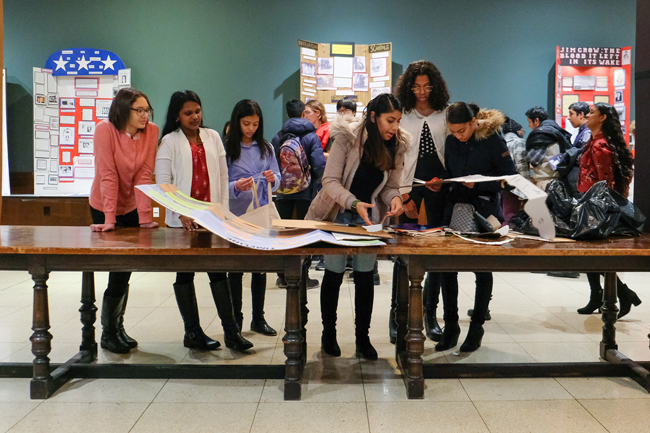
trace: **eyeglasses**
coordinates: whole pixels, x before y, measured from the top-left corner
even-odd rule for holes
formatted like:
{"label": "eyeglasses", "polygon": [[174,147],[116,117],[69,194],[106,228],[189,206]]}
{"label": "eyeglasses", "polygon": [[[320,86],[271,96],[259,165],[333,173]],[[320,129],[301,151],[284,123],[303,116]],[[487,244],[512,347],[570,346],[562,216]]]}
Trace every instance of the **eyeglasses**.
{"label": "eyeglasses", "polygon": [[149,117],[153,112],[153,109],[151,108],[131,108],[132,111],[136,112],[138,116],[141,116],[146,113]]}
{"label": "eyeglasses", "polygon": [[415,86],[410,89],[415,93],[428,93],[432,91],[433,89],[433,87],[429,85],[427,85],[423,87],[421,86]]}

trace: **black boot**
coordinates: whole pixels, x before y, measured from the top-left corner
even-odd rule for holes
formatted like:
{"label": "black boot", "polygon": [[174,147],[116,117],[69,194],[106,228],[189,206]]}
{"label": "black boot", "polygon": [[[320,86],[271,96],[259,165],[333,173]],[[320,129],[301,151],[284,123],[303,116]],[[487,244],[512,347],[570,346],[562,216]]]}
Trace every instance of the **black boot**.
{"label": "black boot", "polygon": [[321,305],[321,313],[323,328],[321,343],[322,350],[328,355],[337,357],[341,355],[341,351],[337,342],[336,333],[337,311],[340,289],[344,275],[344,273],[338,273],[325,269],[324,275],[321,285],[320,301]]}
{"label": "black boot", "polygon": [[618,315],[618,319],[622,318],[630,312],[632,305],[636,306],[640,305],[642,301],[640,299],[637,294],[633,291],[625,284],[621,280],[617,278],[617,292],[619,300],[620,306],[619,314]]}
{"label": "black boot", "polygon": [[424,328],[426,336],[433,341],[440,342],[442,331],[437,321],[436,312],[440,294],[441,279],[442,277],[440,273],[427,273],[426,277],[423,284]]}
{"label": "black boot", "polygon": [[183,320],[185,329],[185,333],[183,342],[184,346],[188,348],[207,351],[216,349],[221,346],[219,342],[208,337],[204,332],[200,326],[198,307],[193,283],[187,283],[185,284],[173,284],[174,291],[179,310]]}
{"label": "black boot", "polygon": [[130,352],[131,348],[128,343],[120,338],[118,332],[120,320],[124,313],[124,295],[115,297],[104,295],[101,316],[101,322],[103,329],[100,344],[102,348],[118,354],[125,354]]}
{"label": "black boot", "polygon": [[457,322],[445,323],[442,333],[440,341],[435,347],[435,351],[442,351],[451,349],[457,345],[460,332],[460,328]]}
{"label": "black boot", "polygon": [[355,326],[356,348],[356,355],[368,360],[378,360],[378,354],[370,342],[369,337],[369,331],[374,300],[374,294],[373,271],[365,272],[354,271],[355,294]]}
{"label": "black boot", "polygon": [[247,340],[243,337],[235,319],[232,306],[232,302],[228,279],[216,282],[210,282],[210,287],[224,331],[224,340],[226,347],[242,352],[247,350],[253,347],[253,343]]}
{"label": "black boot", "polygon": [[577,310],[578,314],[591,314],[598,309],[598,313],[603,304],[603,291],[600,280],[601,274],[596,272],[590,272],[586,274],[590,287],[590,299],[586,306]]}
{"label": "black boot", "polygon": [[442,331],[437,320],[436,314],[436,310],[430,310],[424,309],[424,324],[426,336],[433,341],[440,342],[442,335]]}
{"label": "black boot", "polygon": [[241,333],[243,324],[242,301],[242,284],[243,274],[239,273],[229,273],[228,278],[232,302],[232,306],[235,320]]}
{"label": "black boot", "polygon": [[127,335],[124,328],[124,315],[126,308],[128,300],[129,292],[129,287],[127,286],[126,293],[124,297],[124,301],[121,315],[119,319],[118,328],[118,337],[122,339],[123,341],[127,343],[130,348],[134,348],[138,346],[138,342],[134,339]]}
{"label": "black boot", "polygon": [[482,339],[484,334],[484,330],[482,324],[471,322],[469,330],[466,338],[460,348],[460,352],[473,352],[477,350],[481,345]]}
{"label": "black boot", "polygon": [[251,330],[266,336],[276,336],[278,332],[269,326],[264,317],[264,308],[266,285],[266,274],[257,274],[253,273],[251,278],[252,308],[253,309],[252,313]]}

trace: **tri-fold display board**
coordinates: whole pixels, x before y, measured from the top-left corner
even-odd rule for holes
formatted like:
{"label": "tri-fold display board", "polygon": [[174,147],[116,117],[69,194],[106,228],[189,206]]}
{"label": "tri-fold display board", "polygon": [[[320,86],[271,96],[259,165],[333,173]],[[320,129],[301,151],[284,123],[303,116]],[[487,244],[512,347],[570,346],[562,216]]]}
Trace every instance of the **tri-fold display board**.
{"label": "tri-fold display board", "polygon": [[34,102],[34,194],[42,196],[75,195],[88,195],[95,175],[94,144],[93,139],[96,124],[108,116],[113,97],[121,87],[131,86],[130,69],[126,69],[121,59],[115,54],[105,50],[85,48],[58,50],[49,57],[44,68],[33,68]]}
{"label": "tri-fold display board", "polygon": [[311,99],[316,99],[325,105],[327,115],[336,114],[336,103],[341,99],[347,96],[357,100],[358,111],[363,110],[370,100],[382,93],[391,93],[392,63],[392,43],[386,43],[370,45],[362,45],[349,42],[316,43],[298,39],[298,45],[300,49],[300,91],[301,99],[304,103]]}
{"label": "tri-fold display board", "polygon": [[580,101],[585,102],[590,105],[600,102],[607,103],[615,107],[619,115],[625,139],[629,146],[630,103],[631,75],[631,47],[616,48],[606,47],[558,47],[556,49],[556,96],[555,119],[562,127],[573,133],[577,132],[568,120],[569,107],[572,103]]}

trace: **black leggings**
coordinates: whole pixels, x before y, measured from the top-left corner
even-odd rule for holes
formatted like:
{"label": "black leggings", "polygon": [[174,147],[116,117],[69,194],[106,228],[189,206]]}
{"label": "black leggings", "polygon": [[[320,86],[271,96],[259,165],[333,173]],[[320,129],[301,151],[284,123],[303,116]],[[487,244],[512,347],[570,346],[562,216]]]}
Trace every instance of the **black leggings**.
{"label": "black leggings", "polygon": [[[109,272],[109,277],[107,289],[104,293],[104,296],[113,297],[118,297],[123,296],[127,293],[131,272]],[[139,227],[139,219],[137,209],[123,215],[117,215],[115,226],[118,227]],[[93,224],[105,224],[105,214],[101,211],[94,209],[91,205],[90,210]]]}
{"label": "black leggings", "polygon": [[[482,325],[485,321],[485,316],[488,309],[493,287],[493,275],[489,272],[475,272],[476,280],[476,285],[474,303],[474,310],[471,319],[472,323],[477,323]],[[459,294],[457,273],[446,272],[442,274],[442,292],[445,324],[450,323],[457,323],[459,319],[458,312],[458,292]]]}
{"label": "black leggings", "polygon": [[[175,284],[180,285],[192,283],[194,281],[195,273],[191,272],[180,272],[176,274],[176,279]],[[223,281],[227,279],[227,274],[225,273],[207,272],[208,276],[211,283],[217,283]]]}

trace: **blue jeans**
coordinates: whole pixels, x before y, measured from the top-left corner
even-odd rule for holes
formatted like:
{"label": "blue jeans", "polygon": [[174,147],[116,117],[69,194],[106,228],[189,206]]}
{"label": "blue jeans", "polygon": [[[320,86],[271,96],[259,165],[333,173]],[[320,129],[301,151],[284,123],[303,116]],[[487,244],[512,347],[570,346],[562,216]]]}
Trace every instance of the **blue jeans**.
{"label": "blue jeans", "polygon": [[[352,265],[354,271],[363,272],[369,272],[374,270],[374,266],[376,259],[376,254],[359,254],[352,257]],[[324,260],[325,262],[325,269],[337,273],[342,273],[345,271],[347,255],[326,255]],[[345,212],[339,213],[335,221],[335,223],[364,225],[366,224],[362,218],[357,214],[346,210]]]}

